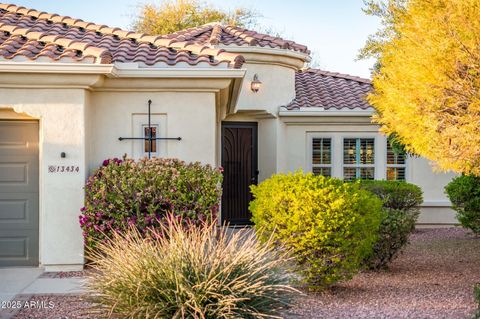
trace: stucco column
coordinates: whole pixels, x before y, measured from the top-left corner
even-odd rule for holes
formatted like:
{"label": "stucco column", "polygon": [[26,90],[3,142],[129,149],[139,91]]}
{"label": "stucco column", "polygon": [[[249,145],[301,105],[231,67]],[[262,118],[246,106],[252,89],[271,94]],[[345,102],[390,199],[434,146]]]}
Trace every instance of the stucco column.
{"label": "stucco column", "polygon": [[[0,89],[0,96],[3,107],[10,106],[17,112],[26,114],[40,121],[39,147],[40,165],[39,163],[40,197],[39,207],[40,227],[39,243],[40,265],[45,267],[47,271],[64,270],[77,270],[83,268],[83,239],[78,220],[79,211],[84,202],[84,185],[87,172],[85,150],[85,91],[81,89],[28,89]],[[65,152],[65,157],[60,156]]]}

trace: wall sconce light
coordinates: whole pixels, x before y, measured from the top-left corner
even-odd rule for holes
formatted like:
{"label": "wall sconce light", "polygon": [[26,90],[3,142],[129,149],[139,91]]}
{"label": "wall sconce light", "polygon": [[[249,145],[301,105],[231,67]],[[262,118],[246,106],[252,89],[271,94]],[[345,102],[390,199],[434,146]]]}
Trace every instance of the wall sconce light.
{"label": "wall sconce light", "polygon": [[256,74],[255,73],[252,81],[251,84],[251,89],[254,93],[258,92],[262,84],[262,82],[258,79],[258,75]]}

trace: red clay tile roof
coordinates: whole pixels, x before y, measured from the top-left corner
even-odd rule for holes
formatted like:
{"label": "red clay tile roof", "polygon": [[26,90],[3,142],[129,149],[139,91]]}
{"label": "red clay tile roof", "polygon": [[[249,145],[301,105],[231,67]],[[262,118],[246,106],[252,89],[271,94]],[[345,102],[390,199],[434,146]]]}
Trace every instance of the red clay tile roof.
{"label": "red clay tile roof", "polygon": [[157,64],[171,66],[181,62],[194,66],[201,64],[207,64],[211,66],[224,65],[233,68],[240,68],[244,62],[243,56],[190,41],[179,39],[172,39],[160,36],[153,36],[125,31],[118,28],[110,28],[104,25],[99,25],[68,17],[51,14],[13,5],[0,3],[0,32],[4,32],[0,39],[0,59],[33,60],[49,59],[49,61],[102,63],[125,62],[138,62],[150,66]]}
{"label": "red clay tile roof", "polygon": [[351,109],[359,108],[362,109],[367,109],[371,107],[364,98],[372,88],[370,80],[345,74],[336,73],[315,69],[307,69],[296,73],[295,78],[295,87],[296,97],[285,107],[289,110],[312,107],[321,107],[325,109],[342,109],[346,108]]}
{"label": "red clay tile roof", "polygon": [[183,30],[164,36],[165,38],[182,40],[185,41],[194,41],[200,44],[221,45],[255,46],[286,49],[308,54],[311,53],[306,46],[298,44],[293,41],[285,40],[279,37],[275,37],[270,35],[258,33],[254,31],[234,26],[225,26],[220,23],[211,23],[196,27]]}

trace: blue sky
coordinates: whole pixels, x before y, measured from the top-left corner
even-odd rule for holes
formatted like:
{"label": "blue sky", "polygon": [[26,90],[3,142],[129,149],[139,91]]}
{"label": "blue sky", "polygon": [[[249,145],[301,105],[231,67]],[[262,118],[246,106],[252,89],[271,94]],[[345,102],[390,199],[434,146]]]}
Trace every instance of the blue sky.
{"label": "blue sky", "polygon": [[[374,32],[380,26],[377,18],[365,16],[361,9],[364,1],[358,0],[290,0],[286,1],[264,0],[206,0],[218,7],[226,9],[232,9],[236,7],[244,7],[253,9],[263,15],[259,22],[281,33],[283,37],[306,45],[315,52],[321,68],[330,71],[345,73],[366,77],[370,77],[370,70],[374,61],[354,61],[358,51],[363,45],[368,35]],[[44,11],[66,15],[101,24],[124,28],[128,28],[137,10],[139,4],[146,1],[126,0],[11,0],[12,3]]]}

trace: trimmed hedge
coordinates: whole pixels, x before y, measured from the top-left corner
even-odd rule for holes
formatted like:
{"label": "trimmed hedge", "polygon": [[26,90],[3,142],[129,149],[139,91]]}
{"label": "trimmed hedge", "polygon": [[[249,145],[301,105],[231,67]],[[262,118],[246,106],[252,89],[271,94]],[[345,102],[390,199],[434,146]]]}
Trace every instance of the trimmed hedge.
{"label": "trimmed hedge", "polygon": [[420,187],[416,185],[402,181],[372,180],[362,180],[361,183],[362,188],[371,192],[378,196],[382,201],[385,208],[407,211],[412,210],[417,210],[417,208],[423,201],[423,193]]}
{"label": "trimmed hedge", "polygon": [[272,237],[276,244],[290,249],[297,263],[297,269],[308,286],[314,290],[322,289],[340,280],[351,278],[360,268],[364,259],[371,253],[381,219],[381,201],[371,193],[361,189],[358,183],[345,183],[341,180],[299,172],[275,175],[256,186],[252,186],[252,191],[255,198],[249,205],[259,240],[265,241]]}
{"label": "trimmed hedge", "polygon": [[158,158],[142,159],[137,162],[131,159],[115,159],[105,160],[88,180],[85,187],[85,206],[81,210],[80,221],[86,246],[93,247],[97,241],[110,236],[112,232],[120,232],[133,224],[141,233],[151,227],[156,227],[168,213],[174,213],[182,217],[184,221],[195,224],[215,220],[219,207],[222,176],[220,170],[198,163],[188,163],[175,159],[164,159]]}
{"label": "trimmed hedge", "polygon": [[480,234],[480,177],[463,175],[455,178],[444,188],[454,208],[457,212],[457,218],[463,227],[472,230],[475,234]]}
{"label": "trimmed hedge", "polygon": [[383,218],[378,233],[378,238],[373,247],[373,254],[368,257],[365,261],[367,268],[374,269],[386,268],[388,264],[396,258],[401,251],[408,243],[410,234],[414,231],[416,222],[419,215],[419,210],[418,206],[423,202],[422,190],[418,186],[401,181],[361,181],[361,187],[377,195],[383,201]]}

